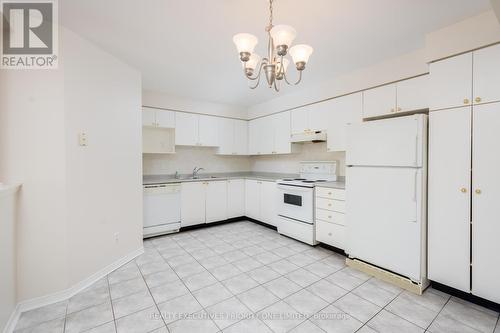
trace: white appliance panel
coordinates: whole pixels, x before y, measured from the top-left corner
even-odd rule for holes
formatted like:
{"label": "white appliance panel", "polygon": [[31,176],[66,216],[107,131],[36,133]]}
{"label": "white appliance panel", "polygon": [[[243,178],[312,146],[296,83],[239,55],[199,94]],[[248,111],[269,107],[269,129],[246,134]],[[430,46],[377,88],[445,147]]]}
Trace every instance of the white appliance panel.
{"label": "white appliance panel", "polygon": [[161,184],[157,185],[144,185],[143,202],[143,208],[144,220],[143,218],[144,235],[158,234],[164,231],[178,230],[180,225],[181,215],[181,208],[180,188],[179,184]]}
{"label": "white appliance panel", "polygon": [[314,222],[313,214],[314,216],[314,189],[305,187],[295,186],[290,186],[277,184],[277,191],[278,215],[311,224],[315,223]]}
{"label": "white appliance panel", "polygon": [[390,167],[348,167],[346,177],[347,181],[346,188],[346,219],[349,224],[347,251],[351,257],[360,259],[410,278],[416,281],[421,281],[421,247],[422,199],[421,201],[423,177],[421,169]]}
{"label": "white appliance panel", "polygon": [[414,115],[410,116],[360,123],[348,125],[348,141],[346,159],[346,165],[373,166],[423,167],[424,159],[424,152],[423,145],[426,122],[426,115]]}

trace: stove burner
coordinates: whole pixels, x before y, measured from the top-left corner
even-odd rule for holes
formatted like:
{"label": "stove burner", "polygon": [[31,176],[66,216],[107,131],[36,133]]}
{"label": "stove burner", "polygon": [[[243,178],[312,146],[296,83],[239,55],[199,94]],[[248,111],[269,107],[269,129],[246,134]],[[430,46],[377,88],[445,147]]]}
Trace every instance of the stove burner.
{"label": "stove burner", "polygon": [[320,180],[316,180],[316,182],[325,182],[328,180],[321,179]]}
{"label": "stove burner", "polygon": [[292,181],[295,179],[286,178],[288,179],[282,179],[282,181]]}
{"label": "stove burner", "polygon": [[315,181],[313,180],[302,180],[303,183],[315,183]]}
{"label": "stove burner", "polygon": [[299,181],[304,181],[307,179],[303,178],[296,178],[292,180]]}

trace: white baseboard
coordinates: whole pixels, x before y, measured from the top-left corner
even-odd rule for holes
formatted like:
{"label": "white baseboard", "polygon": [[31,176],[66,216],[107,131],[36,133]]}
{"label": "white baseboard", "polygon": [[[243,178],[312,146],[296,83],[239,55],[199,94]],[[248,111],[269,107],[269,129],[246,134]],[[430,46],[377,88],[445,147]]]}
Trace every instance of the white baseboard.
{"label": "white baseboard", "polygon": [[144,248],[142,247],[121,258],[85,279],[79,282],[67,289],[47,295],[19,302],[10,317],[2,333],[12,333],[22,312],[24,312],[44,306],[66,300],[70,298],[93,284],[94,283],[120,267],[144,253]]}

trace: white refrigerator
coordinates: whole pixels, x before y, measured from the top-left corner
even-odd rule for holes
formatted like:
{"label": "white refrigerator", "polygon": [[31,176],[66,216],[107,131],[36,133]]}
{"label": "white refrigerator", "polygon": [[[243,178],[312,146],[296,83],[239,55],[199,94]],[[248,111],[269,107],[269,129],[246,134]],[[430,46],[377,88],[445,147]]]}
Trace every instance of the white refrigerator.
{"label": "white refrigerator", "polygon": [[407,116],[348,125],[348,142],[346,154],[346,196],[347,252],[350,258],[359,260],[410,279],[417,283],[423,283],[426,276],[426,186],[427,164],[427,116],[422,114]]}

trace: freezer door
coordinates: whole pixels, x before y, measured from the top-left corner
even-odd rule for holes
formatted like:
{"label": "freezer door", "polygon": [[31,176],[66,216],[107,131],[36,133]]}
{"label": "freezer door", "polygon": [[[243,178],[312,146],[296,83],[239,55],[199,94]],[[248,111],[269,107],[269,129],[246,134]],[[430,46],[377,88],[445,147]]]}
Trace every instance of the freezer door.
{"label": "freezer door", "polygon": [[350,257],[359,259],[407,277],[417,282],[421,280],[421,275],[426,273],[421,271],[423,256],[422,252],[425,235],[422,226],[424,220],[422,204],[423,200],[423,178],[422,170],[414,168],[349,167],[346,176],[346,223],[348,227],[347,246],[347,251]]}
{"label": "freezer door", "polygon": [[413,115],[404,117],[356,123],[348,125],[348,140],[346,154],[346,165],[371,166],[389,166],[412,167],[421,167],[424,162],[426,142],[427,115]]}

